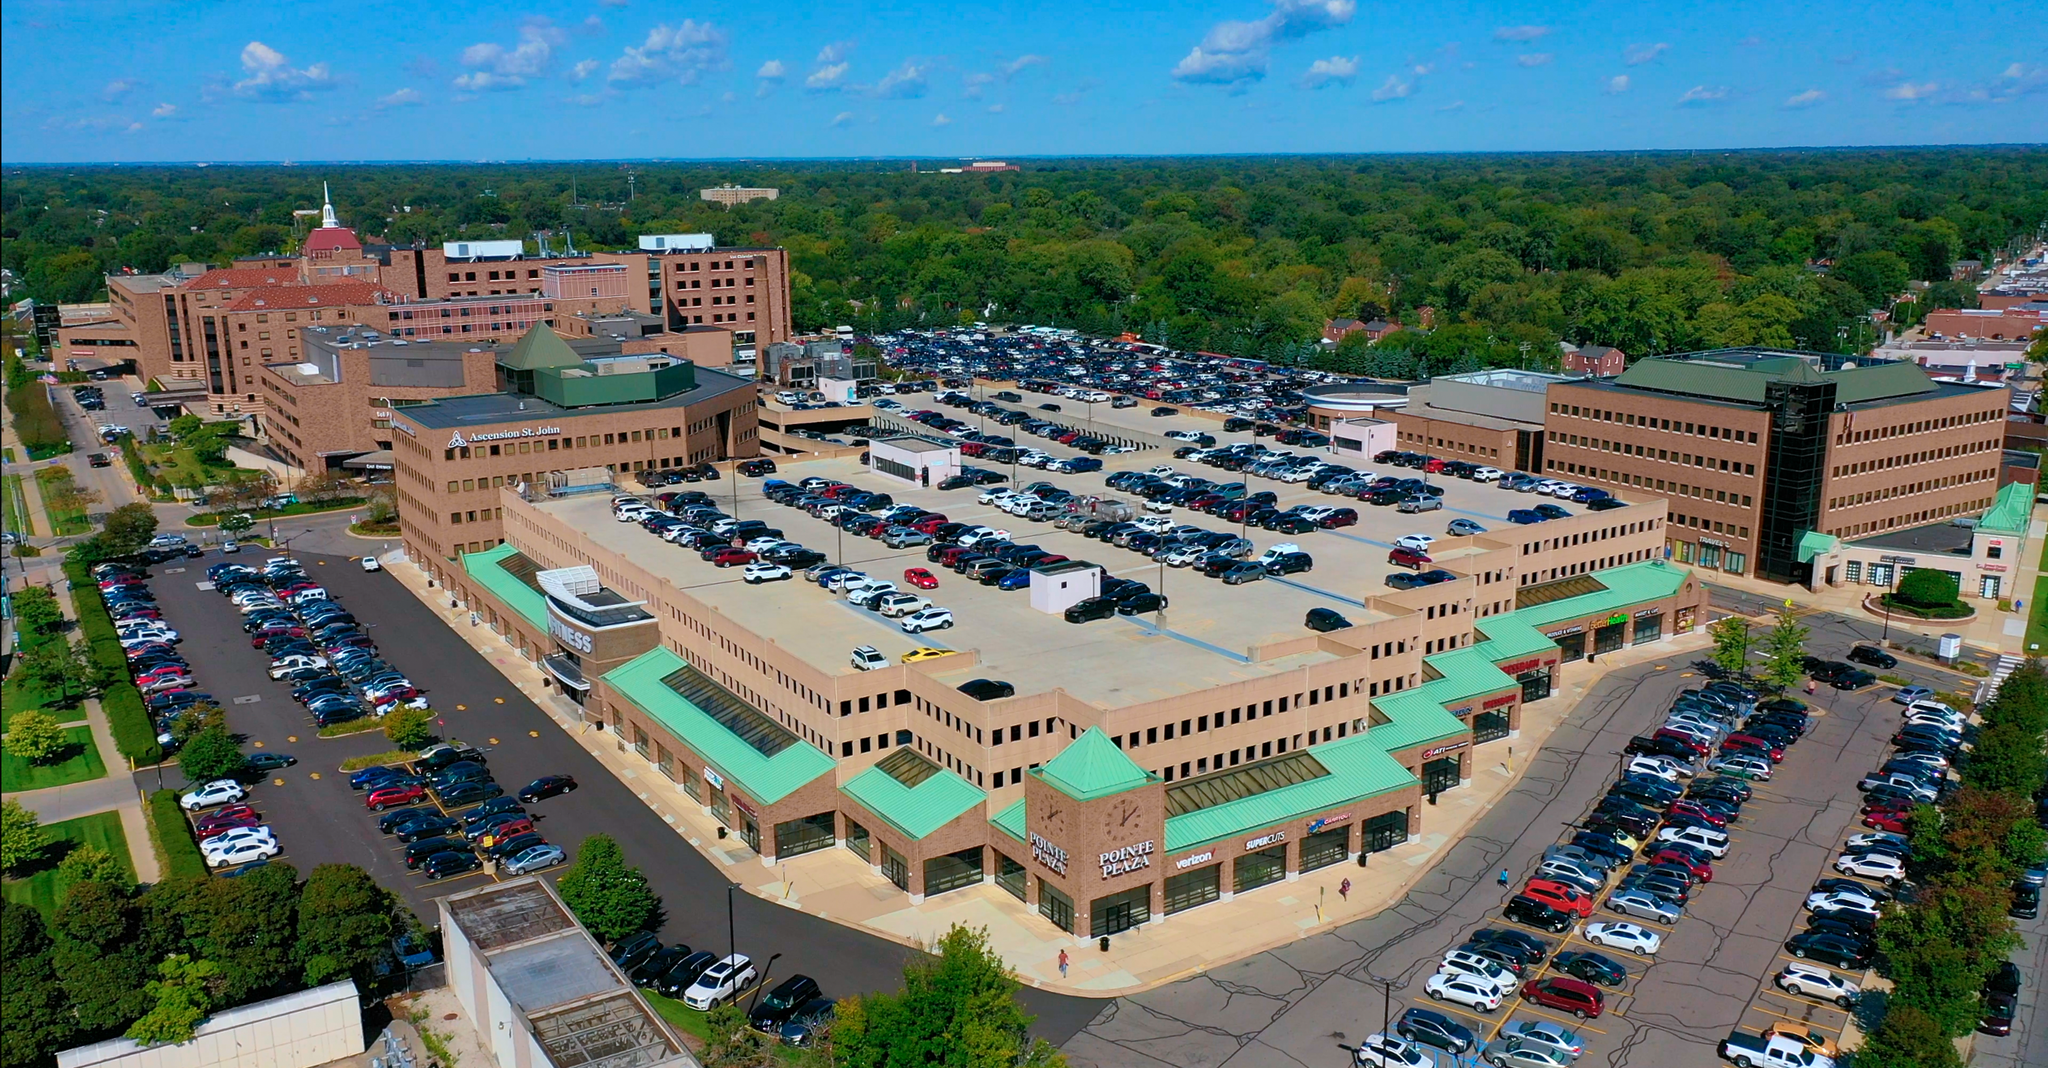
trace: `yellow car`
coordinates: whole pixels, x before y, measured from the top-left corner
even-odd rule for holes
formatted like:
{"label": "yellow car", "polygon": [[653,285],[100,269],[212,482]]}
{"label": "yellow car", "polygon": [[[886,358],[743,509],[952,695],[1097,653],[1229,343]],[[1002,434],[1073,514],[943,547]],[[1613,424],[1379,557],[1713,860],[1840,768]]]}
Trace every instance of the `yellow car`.
{"label": "yellow car", "polygon": [[957,651],[932,647],[918,647],[900,656],[900,663],[911,663],[951,655]]}
{"label": "yellow car", "polygon": [[1832,1059],[1841,1056],[1836,1042],[1803,1024],[1786,1021],[1773,1024],[1762,1033],[1767,1042],[1772,1037],[1783,1036],[1799,1042],[1810,1052]]}

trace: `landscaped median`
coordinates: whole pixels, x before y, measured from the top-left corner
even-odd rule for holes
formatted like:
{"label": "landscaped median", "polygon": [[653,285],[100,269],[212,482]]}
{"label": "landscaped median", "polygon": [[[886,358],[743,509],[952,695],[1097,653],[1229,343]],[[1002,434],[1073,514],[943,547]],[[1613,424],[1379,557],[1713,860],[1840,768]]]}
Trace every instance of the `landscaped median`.
{"label": "landscaped median", "polygon": [[[345,497],[327,501],[311,502],[301,501],[277,510],[266,509],[244,510],[255,522],[260,523],[274,519],[355,509],[363,506],[368,499],[360,497]],[[216,527],[225,515],[235,514],[234,510],[222,512],[203,513],[186,518],[186,525],[194,527]]]}
{"label": "landscaped median", "polygon": [[127,662],[110,616],[87,567],[79,558],[67,558],[63,569],[70,582],[80,632],[88,645],[88,654],[113,680],[99,698],[118,750],[135,766],[147,766],[161,761],[164,755],[140,693],[129,679]]}
{"label": "landscaped median", "polygon": [[150,793],[146,811],[154,846],[161,870],[166,878],[207,875],[208,870],[205,860],[191,832],[191,825],[179,803],[177,791],[162,789]]}

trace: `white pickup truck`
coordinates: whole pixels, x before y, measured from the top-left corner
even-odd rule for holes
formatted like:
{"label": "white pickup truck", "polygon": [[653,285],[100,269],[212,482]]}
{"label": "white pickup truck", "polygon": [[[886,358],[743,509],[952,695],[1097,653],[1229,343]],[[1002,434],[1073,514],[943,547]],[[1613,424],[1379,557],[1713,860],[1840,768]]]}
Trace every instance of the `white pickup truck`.
{"label": "white pickup truck", "polygon": [[1833,1059],[1814,1052],[1796,1039],[1782,1035],[1773,1035],[1767,1039],[1761,1035],[1747,1034],[1735,1031],[1717,1046],[1718,1055],[1743,1068],[1836,1068]]}

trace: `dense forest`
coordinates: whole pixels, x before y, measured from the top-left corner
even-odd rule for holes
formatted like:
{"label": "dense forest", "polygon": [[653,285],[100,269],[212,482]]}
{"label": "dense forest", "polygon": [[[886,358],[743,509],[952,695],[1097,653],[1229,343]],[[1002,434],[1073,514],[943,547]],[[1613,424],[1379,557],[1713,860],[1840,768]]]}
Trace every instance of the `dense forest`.
{"label": "dense forest", "polygon": [[[711,231],[722,244],[786,246],[792,254],[794,310],[800,329],[847,323],[874,330],[977,319],[1058,324],[1100,334],[1128,330],[1180,348],[1307,359],[1327,317],[1392,318],[1416,327],[1428,306],[1436,330],[1313,357],[1336,370],[1403,374],[1417,357],[1494,364],[1553,359],[1556,340],[1616,345],[1634,356],[1738,343],[1850,349],[1874,340],[1865,316],[1918,279],[1938,284],[1933,301],[1968,303],[1969,287],[1948,282],[1955,260],[1987,259],[2048,221],[2048,151],[2026,148],[1721,153],[1027,160],[1021,172],[946,175],[889,162],[509,164],[8,168],[0,185],[0,257],[37,300],[93,300],[101,272],[290,249],[328,180],[341,218],[369,240],[437,242],[452,239],[572,234],[579,249],[629,247],[638,233]],[[701,201],[698,189],[725,182],[779,187],[782,197],[727,209]]]}

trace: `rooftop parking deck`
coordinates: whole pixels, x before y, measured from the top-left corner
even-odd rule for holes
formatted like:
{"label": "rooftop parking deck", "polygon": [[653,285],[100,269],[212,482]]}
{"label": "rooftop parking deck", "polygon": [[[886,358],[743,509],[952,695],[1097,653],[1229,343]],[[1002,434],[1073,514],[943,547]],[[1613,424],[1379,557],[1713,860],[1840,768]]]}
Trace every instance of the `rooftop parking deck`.
{"label": "rooftop parking deck", "polygon": [[[703,484],[721,509],[742,519],[761,519],[786,537],[900,587],[905,568],[926,567],[940,579],[938,589],[915,592],[954,612],[955,626],[924,635],[905,634],[895,622],[803,580],[747,585],[739,567],[720,569],[613,516],[601,494],[546,502],[539,507],[821,669],[851,673],[850,649],[871,644],[893,660],[919,645],[975,651],[977,661],[950,672],[940,660],[937,675],[952,683],[980,676],[1010,681],[1022,695],[1057,688],[1107,709],[1161,699],[1335,659],[1336,652],[1315,650],[1260,660],[1260,648],[1309,636],[1303,620],[1311,608],[1332,608],[1357,625],[1391,618],[1367,605],[1367,599],[1389,593],[1385,577],[1403,569],[1387,562],[1394,541],[1407,534],[1432,534],[1437,565],[1462,572],[1482,550],[1470,539],[1445,534],[1451,519],[1470,518],[1499,534],[1508,510],[1532,504],[1532,496],[1435,475],[1447,501],[1444,511],[1409,515],[1256,476],[1243,476],[1151,453],[1110,456],[1103,472],[1063,476],[1019,469],[1019,482],[1047,481],[1077,493],[1103,493],[1107,475],[1162,463],[1218,481],[1244,480],[1252,491],[1272,490],[1283,508],[1299,503],[1352,507],[1360,514],[1359,525],[1287,536],[1252,528],[1245,533],[1258,549],[1290,541],[1315,558],[1313,570],[1235,586],[1156,562],[1128,550],[978,503],[979,490],[940,491],[876,478],[851,457],[784,463],[775,478],[792,482],[816,475],[878,490],[959,521],[1011,531],[1014,541],[1101,565],[1109,575],[1143,582],[1169,599],[1167,611],[1074,624],[1031,609],[1027,590],[1001,591],[927,562],[923,545],[896,550],[762,497],[760,480]],[[1172,518],[1214,531],[1239,529],[1217,517],[1177,510]]]}

